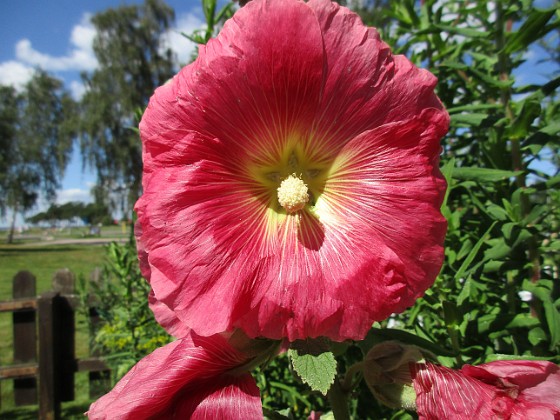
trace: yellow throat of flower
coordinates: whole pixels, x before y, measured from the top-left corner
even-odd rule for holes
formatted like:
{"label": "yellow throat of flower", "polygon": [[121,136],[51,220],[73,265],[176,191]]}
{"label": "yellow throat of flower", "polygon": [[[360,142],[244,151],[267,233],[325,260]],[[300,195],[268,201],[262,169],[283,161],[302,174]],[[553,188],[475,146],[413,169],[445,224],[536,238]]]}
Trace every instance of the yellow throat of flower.
{"label": "yellow throat of flower", "polygon": [[304,181],[294,173],[283,180],[277,190],[278,201],[283,208],[289,213],[294,213],[304,208],[304,207],[309,200],[308,188]]}

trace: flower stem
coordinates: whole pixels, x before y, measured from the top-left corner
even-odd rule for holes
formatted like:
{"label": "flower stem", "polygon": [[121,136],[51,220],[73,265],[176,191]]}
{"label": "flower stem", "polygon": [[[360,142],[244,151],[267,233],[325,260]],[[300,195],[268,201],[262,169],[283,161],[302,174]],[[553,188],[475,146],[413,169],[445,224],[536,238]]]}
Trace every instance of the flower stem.
{"label": "flower stem", "polygon": [[347,393],[343,389],[337,377],[334,382],[327,395],[333,412],[334,418],[337,420],[350,420],[348,409],[348,402]]}
{"label": "flower stem", "polygon": [[364,362],[362,361],[355,364],[349,367],[346,373],[342,382],[342,390],[347,393],[351,391],[354,387],[356,383],[354,380],[354,376],[358,373],[362,374]]}

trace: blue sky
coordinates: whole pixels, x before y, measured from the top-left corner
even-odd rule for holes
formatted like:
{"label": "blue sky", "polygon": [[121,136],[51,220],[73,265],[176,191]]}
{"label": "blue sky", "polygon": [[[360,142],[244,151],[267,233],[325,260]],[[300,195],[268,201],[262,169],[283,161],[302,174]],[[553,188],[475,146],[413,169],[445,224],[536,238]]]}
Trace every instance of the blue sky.
{"label": "blue sky", "polygon": [[[67,88],[77,99],[84,93],[79,74],[83,71],[91,71],[95,68],[96,62],[90,45],[96,32],[89,21],[90,16],[111,7],[117,7],[124,4],[141,4],[142,0],[23,0],[15,1],[1,0],[0,8],[0,84],[11,85],[21,88],[29,78],[36,67],[40,67],[64,81]],[[168,41],[183,62],[187,61],[194,46],[190,41],[180,35],[181,31],[189,33],[203,25],[203,15],[199,0],[167,0],[168,4],[173,7],[176,13],[175,27],[168,35]],[[79,152],[75,150],[56,200],[61,203],[73,200],[90,201],[89,191],[95,180],[95,174],[90,170],[83,170]],[[41,203],[32,213],[43,209],[46,203]],[[0,221],[0,226],[5,225],[7,220]]]}
{"label": "blue sky", "polygon": [[[77,99],[84,93],[79,75],[81,71],[93,71],[97,63],[90,47],[96,32],[89,21],[90,16],[109,7],[117,7],[124,4],[140,4],[142,0],[24,0],[16,1],[0,0],[0,84],[14,85],[19,88],[29,79],[34,68],[39,66],[64,81],[67,88]],[[176,17],[175,27],[168,35],[169,45],[175,50],[181,62],[186,62],[194,46],[190,41],[180,35],[180,31],[189,33],[203,25],[203,16],[199,0],[166,0],[175,9]],[[74,200],[90,201],[89,191],[95,180],[95,175],[91,170],[83,170],[79,153],[75,149],[72,161],[67,169],[57,201],[61,203]],[[544,83],[552,69],[548,66],[537,68],[535,64],[541,52],[532,50],[528,55],[529,59],[517,74],[517,84]],[[552,5],[552,0],[536,0],[536,6],[545,7]],[[47,204],[43,202],[31,214],[43,209]],[[0,227],[8,222],[0,220]]]}

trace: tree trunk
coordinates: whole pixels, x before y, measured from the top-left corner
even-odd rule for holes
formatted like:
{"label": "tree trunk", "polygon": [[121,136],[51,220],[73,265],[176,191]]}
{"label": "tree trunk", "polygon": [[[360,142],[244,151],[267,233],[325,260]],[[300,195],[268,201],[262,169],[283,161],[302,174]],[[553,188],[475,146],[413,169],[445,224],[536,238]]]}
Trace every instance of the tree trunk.
{"label": "tree trunk", "polygon": [[18,208],[18,204],[17,203],[14,205],[12,219],[10,228],[9,233],[7,238],[7,242],[8,244],[12,244],[15,230],[15,226]]}

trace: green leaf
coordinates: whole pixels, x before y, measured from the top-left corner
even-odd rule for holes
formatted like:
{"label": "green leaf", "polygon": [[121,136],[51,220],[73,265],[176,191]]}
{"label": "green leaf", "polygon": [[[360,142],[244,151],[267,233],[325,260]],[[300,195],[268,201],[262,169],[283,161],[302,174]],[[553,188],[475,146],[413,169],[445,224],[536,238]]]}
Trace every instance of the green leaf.
{"label": "green leaf", "polygon": [[476,104],[474,105],[468,105],[460,106],[449,108],[447,110],[450,114],[454,114],[458,112],[467,111],[488,110],[493,109],[497,109],[501,107],[501,105],[497,104]]}
{"label": "green leaf", "polygon": [[297,350],[291,349],[288,352],[292,362],[292,366],[303,382],[307,383],[312,389],[326,395],[331,386],[334,382],[337,369],[337,363],[333,353],[329,352],[321,353],[317,355],[309,354],[300,354]]}
{"label": "green leaf", "polygon": [[453,172],[453,178],[461,180],[470,180],[478,182],[495,182],[505,180],[522,174],[522,171],[511,171],[495,169],[471,167],[456,167]]}
{"label": "green leaf", "polygon": [[[452,175],[454,168],[455,164],[455,160],[456,159],[452,158],[441,167],[441,171],[446,181],[448,186],[450,186],[452,181]],[[448,220],[450,213],[449,209],[447,205],[447,201],[451,188],[448,187],[446,190],[444,199],[441,207],[443,212]]]}
{"label": "green leaf", "polygon": [[496,220],[504,221],[508,219],[508,214],[506,210],[499,206],[493,203],[492,203],[488,205],[487,209],[487,213],[490,215]]}
{"label": "green leaf", "polygon": [[438,24],[433,25],[438,29],[454,34],[462,35],[471,38],[487,38],[490,34],[490,32],[469,28],[465,28],[454,26]]}
{"label": "green leaf", "polygon": [[511,252],[511,248],[505,241],[503,237],[498,237],[500,238],[495,238],[486,242],[491,245],[491,248],[485,251],[484,256],[484,261],[491,260],[500,260],[508,256]]}
{"label": "green leaf", "polygon": [[475,298],[478,291],[477,283],[473,280],[471,278],[467,278],[457,298],[457,306],[461,306],[467,298],[470,299]]}
{"label": "green leaf", "polygon": [[524,147],[535,144],[545,145],[546,143],[557,141],[557,136],[560,131],[560,121],[553,121],[545,127],[539,129],[536,133],[532,134],[524,143]]}
{"label": "green leaf", "polygon": [[[467,257],[463,262],[461,266],[455,275],[455,278],[457,281],[464,277],[470,270],[468,269],[470,265],[476,256],[483,243],[486,241],[487,237],[497,222],[494,222],[489,228],[479,239]],[[471,266],[471,271],[473,268]]]}
{"label": "green leaf", "polygon": [[518,355],[496,354],[491,354],[485,359],[485,363],[496,361],[508,360],[548,360],[547,358],[543,357],[534,356],[528,355]]}
{"label": "green leaf", "polygon": [[462,70],[468,73],[478,79],[488,84],[488,85],[500,88],[504,88],[512,86],[514,81],[511,79],[503,80],[498,77],[493,77],[478,70],[472,66],[468,66],[463,63],[455,61],[445,61],[440,64],[441,67],[448,67],[453,69]]}
{"label": "green leaf", "polygon": [[529,314],[517,314],[513,319],[506,327],[507,329],[514,328],[522,328],[535,327],[540,324],[539,319]]}
{"label": "green leaf", "polygon": [[480,316],[477,320],[478,328],[478,334],[487,334],[491,332],[497,332],[502,333],[505,326],[509,324],[511,321],[512,316],[507,314],[488,314]]}
{"label": "green leaf", "polygon": [[471,113],[469,114],[457,114],[451,115],[451,122],[456,125],[477,126],[481,125],[481,124],[488,116],[487,114],[479,113]]}
{"label": "green leaf", "polygon": [[509,130],[509,134],[510,138],[515,138],[520,139],[526,137],[532,124],[535,119],[539,117],[541,111],[541,107],[539,102],[537,98],[533,98],[535,99],[523,101],[521,108],[518,114],[512,124]]}
{"label": "green leaf", "polygon": [[556,8],[546,10],[533,10],[531,14],[519,29],[507,41],[504,47],[503,52],[507,54],[522,50],[535,41],[542,37],[550,30],[554,29],[554,25],[545,25],[554,15],[556,11]]}
{"label": "green leaf", "polygon": [[550,335],[551,349],[560,345],[560,312],[555,303],[552,296],[554,286],[552,281],[548,280],[541,280],[536,283],[526,280],[523,283],[523,289],[530,292],[542,302],[545,314],[546,322],[548,325],[548,331]]}
{"label": "green leaf", "polygon": [[540,344],[541,342],[545,342],[547,341],[547,337],[543,329],[539,327],[537,327],[530,330],[528,335],[528,339],[531,344],[531,345],[536,346]]}

